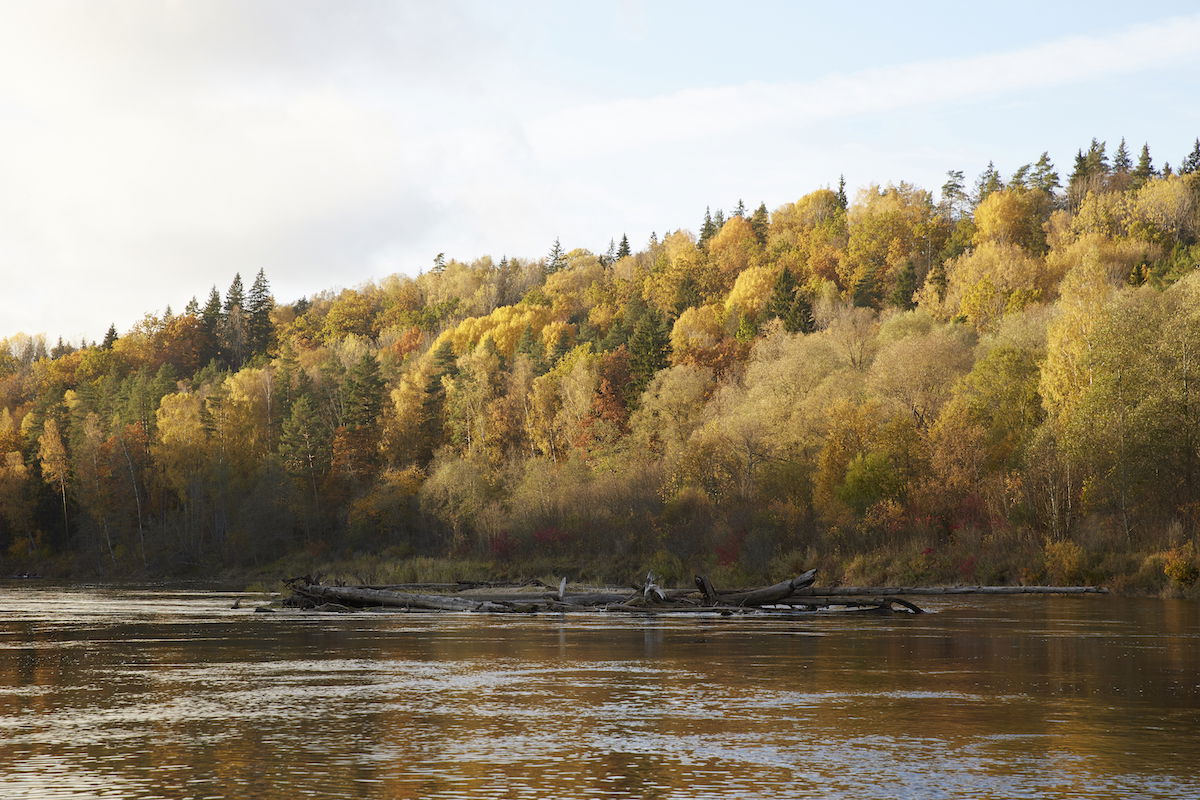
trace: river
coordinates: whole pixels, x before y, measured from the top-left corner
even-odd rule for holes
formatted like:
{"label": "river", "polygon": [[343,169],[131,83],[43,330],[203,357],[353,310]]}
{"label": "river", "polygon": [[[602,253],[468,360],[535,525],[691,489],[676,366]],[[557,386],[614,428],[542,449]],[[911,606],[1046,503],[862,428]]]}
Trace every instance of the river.
{"label": "river", "polygon": [[1200,798],[1200,603],[1094,596],[922,598],[927,615],[815,614],[802,619],[503,616],[428,613],[303,616],[231,610],[235,594],[172,589],[56,588],[24,584],[0,586],[0,799],[22,798],[644,798],[669,799],[798,797],[861,800],[903,798]]}

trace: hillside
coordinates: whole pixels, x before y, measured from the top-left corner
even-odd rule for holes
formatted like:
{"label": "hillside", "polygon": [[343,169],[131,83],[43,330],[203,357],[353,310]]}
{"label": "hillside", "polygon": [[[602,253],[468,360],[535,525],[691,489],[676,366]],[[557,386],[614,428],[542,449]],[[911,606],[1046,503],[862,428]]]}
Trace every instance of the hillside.
{"label": "hillside", "polygon": [[498,572],[564,571],[614,579],[648,564],[670,579],[713,568],[750,576],[789,574],[818,564],[829,578],[859,581],[1106,582],[1134,591],[1187,591],[1200,571],[1200,141],[1178,172],[1155,169],[1147,147],[1138,159],[1093,140],[1063,182],[1046,154],[1005,179],[990,165],[971,188],[955,170],[937,195],[910,185],[815,191],[779,208],[706,213],[698,235],[677,229],[635,248],[622,238],[602,254],[556,246],[543,259],[438,260],[426,271],[280,305],[261,271],[247,291],[241,282],[80,349],[23,335],[0,342],[0,574],[31,570],[64,575],[149,576],[261,571],[271,564],[396,563],[416,555],[485,563]]}

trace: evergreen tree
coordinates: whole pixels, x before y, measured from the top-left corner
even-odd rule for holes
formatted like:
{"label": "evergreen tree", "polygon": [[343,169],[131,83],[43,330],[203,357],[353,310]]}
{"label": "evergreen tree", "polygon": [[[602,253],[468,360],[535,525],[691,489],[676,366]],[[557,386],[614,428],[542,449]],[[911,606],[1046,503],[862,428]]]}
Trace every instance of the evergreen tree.
{"label": "evergreen tree", "polygon": [[740,218],[744,218],[746,213],[746,209],[743,201],[740,197],[731,216]]}
{"label": "evergreen tree", "polygon": [[1148,143],[1144,143],[1137,163],[1132,173],[1134,180],[1134,187],[1139,187],[1151,179],[1156,175],[1148,145]]}
{"label": "evergreen tree", "polygon": [[366,352],[360,360],[353,365],[346,375],[345,404],[345,426],[351,429],[362,429],[375,426],[382,408],[385,383],[380,375],[378,360],[371,354]]}
{"label": "evergreen tree", "polygon": [[617,258],[619,259],[630,256],[631,253],[627,235],[623,234],[617,252]]}
{"label": "evergreen tree", "polygon": [[118,337],[117,329],[116,329],[115,324],[111,324],[110,327],[106,333],[100,348],[106,350],[111,350]]}
{"label": "evergreen tree", "polygon": [[845,188],[846,184],[844,174],[839,176],[838,188],[836,194],[837,206],[844,210],[848,208],[848,199]]}
{"label": "evergreen tree", "polygon": [[765,202],[762,202],[750,219],[750,225],[756,238],[760,244],[765,244],[767,240],[769,229],[769,217]]}
{"label": "evergreen tree", "polygon": [[702,297],[694,278],[689,274],[684,275],[677,288],[676,293],[674,307],[677,314],[682,314],[684,310],[693,307],[699,307],[702,303]]}
{"label": "evergreen tree", "polygon": [[283,423],[279,448],[279,454],[288,473],[304,481],[311,490],[314,504],[319,502],[318,481],[328,471],[330,459],[330,433],[322,419],[311,396],[306,393],[298,395]]}
{"label": "evergreen tree", "polygon": [[445,258],[444,253],[439,252],[434,259],[432,269],[431,271],[435,274],[442,274],[445,269]]}
{"label": "evergreen tree", "polygon": [[964,174],[962,170],[948,170],[947,179],[941,188],[942,205],[948,220],[957,219],[961,211],[969,202],[969,197],[965,191]]}
{"label": "evergreen tree", "polygon": [[1044,151],[1035,163],[1030,178],[1030,188],[1042,190],[1052,197],[1060,186],[1059,176],[1047,152]]}
{"label": "evergreen tree", "polygon": [[566,262],[565,255],[560,244],[560,240],[556,238],[545,262],[545,274],[549,275],[559,271],[566,266]]}
{"label": "evergreen tree", "polygon": [[235,276],[226,294],[223,310],[224,315],[228,317],[235,307],[245,311],[245,301],[243,284],[239,273],[235,273]]}
{"label": "evergreen tree", "polygon": [[430,375],[426,383],[422,405],[422,418],[421,432],[423,439],[419,453],[419,460],[426,463],[431,459],[437,443],[442,439],[444,424],[446,392],[444,378],[454,379],[458,373],[456,356],[449,340],[444,340],[433,353]]}
{"label": "evergreen tree", "polygon": [[809,333],[815,329],[810,301],[805,293],[800,290],[798,281],[790,269],[785,267],[778,276],[766,308],[768,318],[779,318],[787,331]]}
{"label": "evergreen tree", "polygon": [[1200,138],[1196,138],[1193,149],[1184,159],[1179,170],[1179,175],[1185,175],[1200,172]]}
{"label": "evergreen tree", "polygon": [[655,312],[646,312],[635,327],[629,341],[630,365],[630,381],[628,389],[627,399],[632,408],[655,374],[668,365],[670,346],[669,330],[665,319]]}
{"label": "evergreen tree", "polygon": [[919,287],[916,268],[910,259],[897,273],[894,287],[888,298],[891,305],[903,310],[908,310],[915,307],[914,295]]}
{"label": "evergreen tree", "polygon": [[185,306],[184,314],[195,317],[199,317],[200,313],[200,307],[197,299],[194,295]]}
{"label": "evergreen tree", "polygon": [[710,207],[706,207],[704,218],[700,231],[699,242],[699,246],[704,246],[712,237],[716,232],[716,227],[710,211]]}
{"label": "evergreen tree", "polygon": [[1132,164],[1124,136],[1119,143],[1117,151],[1114,155],[1112,167],[1114,172],[1120,174],[1125,174],[1131,172]]}
{"label": "evergreen tree", "polygon": [[987,166],[977,179],[975,186],[974,200],[976,207],[989,195],[1004,188],[1004,184],[998,171],[995,167],[993,162],[989,161]]}
{"label": "evergreen tree", "polygon": [[611,266],[615,261],[617,257],[616,252],[616,245],[615,240],[611,239],[604,255],[600,257],[600,263],[604,266]]}
{"label": "evergreen tree", "polygon": [[1107,176],[1110,172],[1110,168],[1106,152],[1106,142],[1093,138],[1090,145],[1087,153],[1085,159],[1089,176]]}
{"label": "evergreen tree", "polygon": [[252,354],[265,353],[270,346],[273,332],[270,316],[274,303],[264,271],[260,269],[253,283],[247,299],[247,317],[249,349]]}
{"label": "evergreen tree", "polygon": [[724,225],[726,220],[723,210],[718,209],[713,216],[714,235],[720,232]]}
{"label": "evergreen tree", "polygon": [[1030,179],[1030,175],[1032,168],[1032,164],[1024,164],[1015,171],[1008,182],[1008,187],[1023,191],[1029,188],[1028,184]]}

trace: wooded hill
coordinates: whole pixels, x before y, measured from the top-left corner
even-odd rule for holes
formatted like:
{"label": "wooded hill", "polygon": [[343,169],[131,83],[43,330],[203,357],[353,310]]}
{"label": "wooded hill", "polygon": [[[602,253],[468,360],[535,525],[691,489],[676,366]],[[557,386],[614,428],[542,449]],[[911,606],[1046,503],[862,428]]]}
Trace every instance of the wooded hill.
{"label": "wooded hill", "polygon": [[623,236],[601,254],[555,245],[545,259],[436,260],[427,271],[278,305],[261,271],[247,292],[238,277],[228,289],[80,348],[22,335],[0,342],[0,569],[161,575],[263,565],[289,554],[330,561],[356,554],[435,555],[513,565],[553,564],[621,577],[649,566],[668,578],[716,567],[762,577],[818,564],[827,577],[875,583],[929,580],[1099,582],[1154,588],[1196,581],[1200,484],[1200,140],[1177,172],[1093,140],[1063,181],[1046,154],[1005,178],[990,165],[972,186],[955,170],[937,194],[909,185],[814,191],[783,207],[707,212],[698,233],[667,231],[635,250]]}

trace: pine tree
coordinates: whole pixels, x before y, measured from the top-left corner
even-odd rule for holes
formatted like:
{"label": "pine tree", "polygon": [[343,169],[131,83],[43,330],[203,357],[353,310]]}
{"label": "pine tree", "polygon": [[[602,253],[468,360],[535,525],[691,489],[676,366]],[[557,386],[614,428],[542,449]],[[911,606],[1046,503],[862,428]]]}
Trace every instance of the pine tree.
{"label": "pine tree", "polygon": [[1200,172],[1200,138],[1196,138],[1193,149],[1184,159],[1179,170],[1179,175],[1185,175]]}
{"label": "pine tree", "polygon": [[993,162],[989,161],[987,166],[977,179],[975,186],[974,202],[977,207],[989,194],[1004,189],[1004,184],[998,171],[995,167]]}
{"label": "pine tree", "polygon": [[194,295],[185,306],[184,314],[195,317],[199,317],[200,311],[200,307],[197,299]]}
{"label": "pine tree", "polygon": [[566,263],[565,256],[561,246],[559,238],[556,238],[545,262],[545,272],[547,275],[555,273],[565,267]]}
{"label": "pine tree", "polygon": [[740,197],[731,216],[740,218],[744,218],[746,213],[746,209],[743,201]]}
{"label": "pine tree", "polygon": [[630,256],[631,253],[627,235],[623,234],[617,252],[617,259],[619,259]]}
{"label": "pine tree", "polygon": [[266,352],[270,346],[273,331],[270,316],[274,303],[264,271],[260,268],[247,298],[247,316],[249,351],[254,354]]}
{"label": "pine tree", "polygon": [[1130,173],[1132,167],[1132,163],[1124,137],[1122,137],[1119,143],[1117,151],[1114,155],[1112,167],[1114,172],[1120,174]]}
{"label": "pine tree", "polygon": [[761,245],[766,243],[769,231],[769,217],[765,202],[762,202],[750,219],[750,225],[756,238]]}
{"label": "pine tree", "polygon": [[839,182],[836,197],[837,205],[844,210],[848,208],[848,200],[845,188],[846,184],[844,174],[839,176]]}
{"label": "pine tree", "polygon": [[953,220],[959,217],[958,212],[969,203],[969,198],[965,191],[964,174],[962,170],[948,170],[947,179],[941,188],[942,203],[948,220]]}
{"label": "pine tree", "polygon": [[1156,175],[1148,145],[1148,143],[1144,143],[1137,163],[1132,172],[1135,188],[1139,187],[1151,179]]}
{"label": "pine tree", "polygon": [[1106,142],[1096,140],[1094,137],[1085,156],[1085,160],[1087,167],[1087,173],[1089,177],[1098,176],[1107,176],[1110,172],[1110,168],[1106,152]]}
{"label": "pine tree", "polygon": [[432,269],[431,271],[435,274],[442,274],[445,269],[445,257],[444,253],[439,252],[434,258]]}
{"label": "pine tree", "polygon": [[604,255],[600,257],[600,263],[604,266],[610,266],[616,261],[616,245],[615,240],[611,239]]}
{"label": "pine tree", "polygon": [[1044,151],[1034,164],[1030,179],[1030,184],[1033,189],[1038,189],[1045,192],[1052,197],[1060,186],[1059,176],[1047,152]]}
{"label": "pine tree", "polygon": [[111,350],[118,337],[118,333],[114,323],[110,325],[110,327],[106,333],[100,348],[106,350]]}
{"label": "pine tree", "polygon": [[292,476],[305,480],[311,489],[314,504],[319,503],[318,480],[329,469],[330,455],[329,430],[323,421],[310,395],[306,393],[298,395],[282,425],[279,452],[285,468]]}
{"label": "pine tree", "polygon": [[1032,165],[1027,163],[1019,167],[1013,174],[1007,184],[1011,188],[1023,191],[1029,188],[1028,186]]}
{"label": "pine tree", "polygon": [[723,210],[718,209],[713,216],[713,220],[714,234],[720,232],[724,225],[726,220]]}

